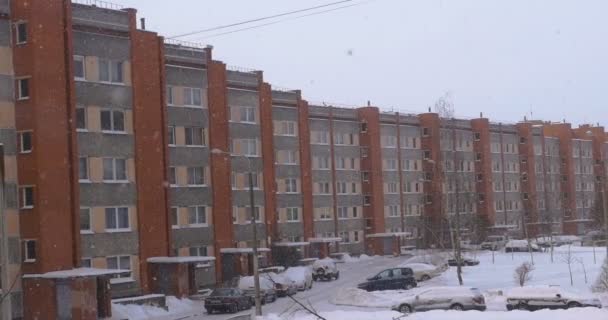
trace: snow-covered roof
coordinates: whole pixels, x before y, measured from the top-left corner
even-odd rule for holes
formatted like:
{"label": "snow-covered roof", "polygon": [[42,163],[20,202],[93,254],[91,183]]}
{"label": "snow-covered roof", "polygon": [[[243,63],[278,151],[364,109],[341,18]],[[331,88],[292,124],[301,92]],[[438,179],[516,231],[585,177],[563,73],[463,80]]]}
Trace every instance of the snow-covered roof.
{"label": "snow-covered roof", "polygon": [[276,242],[278,243],[273,243],[274,246],[281,247],[295,247],[306,246],[310,244],[309,242]]}
{"label": "snow-covered roof", "polygon": [[125,298],[115,299],[111,299],[112,303],[129,302],[134,301],[138,301],[151,299],[165,297],[165,295],[163,294],[148,294],[150,295],[146,295],[134,297]]}
{"label": "snow-covered roof", "polygon": [[380,233],[370,234],[366,235],[366,238],[375,238],[394,237],[407,236],[411,236],[411,233],[407,232],[387,232],[385,233]]}
{"label": "snow-covered roof", "polygon": [[339,237],[328,237],[326,238],[310,238],[307,240],[311,243],[325,243],[338,242],[342,242],[343,239]]}
{"label": "snow-covered roof", "polygon": [[147,259],[147,262],[152,263],[162,263],[166,264],[185,263],[197,263],[215,261],[215,257],[207,256],[180,256],[176,257],[152,257]]}
{"label": "snow-covered roof", "polygon": [[515,225],[496,225],[488,227],[490,229],[515,229],[519,226]]}
{"label": "snow-covered roof", "polygon": [[62,279],[84,277],[89,277],[111,275],[123,274],[132,272],[131,270],[109,269],[87,268],[76,268],[78,269],[73,269],[57,271],[50,272],[42,274],[29,274],[23,275],[23,278],[34,278],[57,279]]}
{"label": "snow-covered roof", "polygon": [[[246,254],[253,253],[253,248],[220,248],[220,253],[231,254],[248,253]],[[268,252],[271,250],[267,248],[257,248],[257,251],[260,252]]]}

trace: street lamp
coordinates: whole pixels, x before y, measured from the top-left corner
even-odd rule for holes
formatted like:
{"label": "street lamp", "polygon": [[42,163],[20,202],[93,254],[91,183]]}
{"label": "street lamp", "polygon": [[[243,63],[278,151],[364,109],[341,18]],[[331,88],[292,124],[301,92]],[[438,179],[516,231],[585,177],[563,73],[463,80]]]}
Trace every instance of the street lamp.
{"label": "street lamp", "polygon": [[[238,155],[238,156],[246,159],[248,163],[249,192],[250,199],[251,223],[253,230],[253,243],[252,247],[254,280],[255,300],[255,312],[256,316],[262,316],[260,292],[260,287],[258,259],[258,248],[257,223],[255,213],[254,193],[253,176],[253,172],[250,158],[244,155]],[[233,154],[215,148],[211,150],[211,154],[230,156]]]}

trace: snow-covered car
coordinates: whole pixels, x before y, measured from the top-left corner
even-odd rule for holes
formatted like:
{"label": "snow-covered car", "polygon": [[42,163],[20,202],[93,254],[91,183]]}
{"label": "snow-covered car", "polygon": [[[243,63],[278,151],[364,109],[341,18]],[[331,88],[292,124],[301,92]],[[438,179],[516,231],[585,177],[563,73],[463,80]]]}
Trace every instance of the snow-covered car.
{"label": "snow-covered car", "polygon": [[[260,275],[260,296],[262,304],[270,303],[276,301],[277,297],[276,292],[274,288],[274,284],[268,279]],[[242,290],[245,294],[250,297],[251,301],[254,302],[255,298],[254,276],[248,276],[239,278],[238,288]]]}
{"label": "snow-covered car", "polygon": [[503,236],[487,236],[486,241],[482,242],[480,246],[482,250],[489,250],[496,251],[500,249],[505,246],[507,242],[507,238]]}
{"label": "snow-covered car", "polygon": [[581,307],[594,307],[601,308],[602,304],[597,297],[582,295],[566,291],[556,286],[530,286],[524,287],[514,288],[507,293],[507,310],[527,310],[531,311],[541,309],[567,309]]}
{"label": "snow-covered car", "polygon": [[430,264],[420,263],[412,263],[408,264],[402,265],[402,267],[410,268],[413,272],[416,281],[426,281],[438,276],[443,272],[442,268]]}
{"label": "snow-covered car", "polygon": [[303,291],[312,288],[313,283],[312,272],[312,267],[300,266],[298,267],[291,267],[287,269],[284,273],[285,276],[295,283],[299,291]]}
{"label": "snow-covered car", "polygon": [[283,273],[279,274],[272,272],[268,272],[260,275],[260,279],[265,278],[271,282],[276,293],[277,297],[282,297],[295,295],[298,290],[297,286],[294,281],[285,276]]}
{"label": "snow-covered car", "polygon": [[212,292],[205,300],[205,308],[208,314],[211,314],[216,311],[220,311],[235,313],[242,310],[246,310],[251,308],[253,304],[251,299],[241,290],[236,288],[219,288],[212,291]]}
{"label": "snow-covered car", "polygon": [[411,268],[405,267],[400,267],[396,268],[388,269],[382,271],[374,276],[367,278],[365,282],[358,284],[358,288],[369,292],[373,291],[392,290],[408,290],[417,286],[417,283]]}
{"label": "snow-covered car", "polygon": [[398,301],[393,305],[392,309],[405,314],[421,311],[438,310],[459,310],[457,311],[471,310],[486,311],[485,298],[479,289],[468,287],[432,287],[415,295],[405,297]]}
{"label": "snow-covered car", "polygon": [[542,250],[539,246],[534,243],[530,243],[529,244],[527,240],[510,240],[506,243],[505,248],[505,252],[529,252],[530,248],[533,252],[539,252]]}
{"label": "snow-covered car", "polygon": [[[466,258],[462,258],[461,261],[460,265],[463,266],[474,266],[479,265],[480,261],[476,259]],[[458,266],[459,263],[458,263],[457,259],[449,259],[448,261],[448,265],[451,266]]]}
{"label": "snow-covered car", "polygon": [[314,281],[320,280],[324,280],[339,279],[339,271],[333,259],[329,258],[324,258],[326,259],[321,259],[317,260],[313,263],[312,270],[312,277]]}

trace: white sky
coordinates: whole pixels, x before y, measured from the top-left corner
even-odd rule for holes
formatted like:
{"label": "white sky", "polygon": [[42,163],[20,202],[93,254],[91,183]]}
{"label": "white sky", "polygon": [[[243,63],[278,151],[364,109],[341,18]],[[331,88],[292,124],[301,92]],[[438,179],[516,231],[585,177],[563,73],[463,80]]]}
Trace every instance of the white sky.
{"label": "white sky", "polygon": [[[451,92],[458,117],[477,117],[481,111],[495,121],[515,122],[533,110],[534,119],[560,121],[565,118],[574,124],[589,122],[607,124],[608,64],[608,0],[373,0],[358,6],[214,38],[204,38],[215,33],[206,33],[181,39],[214,45],[214,58],[228,64],[263,70],[267,81],[274,85],[303,90],[304,98],[314,102],[324,101],[352,105],[365,105],[367,100],[385,110],[423,112],[447,91]],[[336,0],[176,0],[170,1],[114,0],[121,4],[137,8],[141,17],[146,17],[148,29],[169,36],[332,2]]]}

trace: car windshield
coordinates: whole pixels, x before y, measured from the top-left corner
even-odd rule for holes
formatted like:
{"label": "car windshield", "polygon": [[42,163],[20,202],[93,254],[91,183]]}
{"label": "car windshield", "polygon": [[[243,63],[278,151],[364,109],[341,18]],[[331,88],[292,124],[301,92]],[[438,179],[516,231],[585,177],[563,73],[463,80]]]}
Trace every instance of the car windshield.
{"label": "car windshield", "polygon": [[215,289],[211,294],[210,296],[231,296],[234,294],[234,290],[232,289]]}

